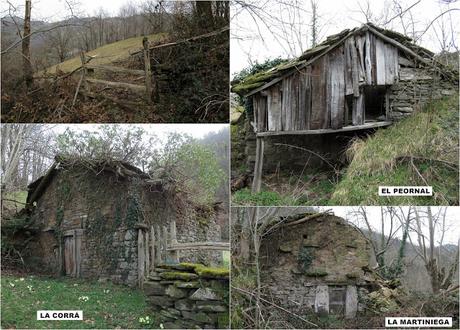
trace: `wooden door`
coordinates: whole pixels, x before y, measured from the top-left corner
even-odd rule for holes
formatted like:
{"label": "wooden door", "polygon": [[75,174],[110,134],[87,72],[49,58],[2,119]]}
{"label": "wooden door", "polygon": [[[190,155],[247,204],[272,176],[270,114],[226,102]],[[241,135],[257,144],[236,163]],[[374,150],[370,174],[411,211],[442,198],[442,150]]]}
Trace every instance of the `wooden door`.
{"label": "wooden door", "polygon": [[64,249],[63,261],[64,269],[65,276],[80,277],[81,251],[81,240],[83,233],[83,229],[76,229],[64,232],[64,243],[63,241]]}
{"label": "wooden door", "polygon": [[64,237],[64,257],[65,275],[68,276],[75,276],[76,265],[75,262],[75,237],[73,236],[68,236]]}

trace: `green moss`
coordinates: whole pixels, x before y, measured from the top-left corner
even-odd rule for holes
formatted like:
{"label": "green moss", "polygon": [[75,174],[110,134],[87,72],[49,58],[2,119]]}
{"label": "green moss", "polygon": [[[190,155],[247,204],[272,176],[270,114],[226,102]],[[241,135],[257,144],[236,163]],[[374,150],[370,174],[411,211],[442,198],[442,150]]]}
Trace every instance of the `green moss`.
{"label": "green moss", "polygon": [[196,274],[183,272],[164,272],[160,274],[160,277],[167,280],[180,280],[189,281],[197,279],[198,277]]}
{"label": "green moss", "polygon": [[196,263],[191,263],[181,262],[183,263],[179,263],[179,266],[183,267],[183,269],[195,270],[195,268],[200,267],[204,267],[204,265]]}
{"label": "green moss", "polygon": [[320,277],[327,276],[328,274],[328,272],[326,270],[322,269],[314,269],[306,272],[304,274],[311,277]]}
{"label": "green moss", "polygon": [[221,313],[223,314],[218,314],[217,324],[219,329],[227,329],[229,326],[229,314],[227,313]]}
{"label": "green moss", "polygon": [[228,268],[218,267],[220,268],[214,267],[208,267],[201,265],[195,268],[195,272],[200,276],[206,278],[218,278],[216,279],[223,278],[228,278],[230,273]]}

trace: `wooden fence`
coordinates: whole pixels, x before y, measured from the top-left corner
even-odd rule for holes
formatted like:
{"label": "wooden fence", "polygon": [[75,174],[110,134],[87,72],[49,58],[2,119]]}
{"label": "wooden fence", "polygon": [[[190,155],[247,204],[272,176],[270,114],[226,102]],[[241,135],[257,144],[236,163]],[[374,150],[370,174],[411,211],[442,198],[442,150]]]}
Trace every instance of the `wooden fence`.
{"label": "wooden fence", "polygon": [[171,221],[169,226],[156,225],[148,226],[141,224],[138,225],[138,285],[142,288],[145,277],[155,270],[155,266],[166,262],[175,263],[179,263],[179,251],[192,250],[214,250],[229,251],[231,244],[224,242],[197,242],[179,243],[177,239],[176,221]]}
{"label": "wooden fence", "polygon": [[[93,58],[86,56],[84,52],[81,52],[80,56],[81,60],[81,77],[77,87],[75,99],[81,87],[84,96],[94,96],[90,90],[90,85],[99,85],[112,88],[116,88],[127,89],[141,96],[143,96],[148,103],[152,103],[152,73],[150,65],[150,53],[148,39],[144,37],[143,42],[143,48],[145,68],[142,70],[129,69],[121,67],[106,65],[91,65],[90,62]],[[89,70],[94,71],[102,71],[114,73],[124,73],[145,78],[144,85],[133,84],[126,82],[117,82],[105,80],[89,78]]]}

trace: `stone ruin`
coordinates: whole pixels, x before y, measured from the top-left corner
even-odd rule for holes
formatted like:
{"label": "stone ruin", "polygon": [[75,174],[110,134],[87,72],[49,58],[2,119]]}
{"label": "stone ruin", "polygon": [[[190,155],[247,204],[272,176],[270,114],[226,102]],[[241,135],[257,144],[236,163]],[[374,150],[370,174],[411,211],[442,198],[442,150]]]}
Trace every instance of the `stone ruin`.
{"label": "stone ruin", "polygon": [[182,263],[171,265],[161,265],[152,272],[143,285],[143,289],[148,298],[148,302],[152,309],[158,312],[162,320],[164,328],[173,329],[198,328],[206,329],[229,328],[229,269],[205,267],[199,264]]}
{"label": "stone ruin", "polygon": [[[268,288],[269,294],[283,307],[299,314],[316,313],[322,315],[332,314],[343,316],[347,318],[354,318],[357,312],[363,310],[367,299],[368,293],[374,289],[376,278],[369,265],[371,256],[369,244],[363,235],[354,227],[346,223],[343,219],[333,215],[319,215],[300,223],[287,221],[275,231],[264,237],[260,251],[260,260],[262,267],[262,285]],[[293,218],[294,220],[304,217],[304,214]]]}

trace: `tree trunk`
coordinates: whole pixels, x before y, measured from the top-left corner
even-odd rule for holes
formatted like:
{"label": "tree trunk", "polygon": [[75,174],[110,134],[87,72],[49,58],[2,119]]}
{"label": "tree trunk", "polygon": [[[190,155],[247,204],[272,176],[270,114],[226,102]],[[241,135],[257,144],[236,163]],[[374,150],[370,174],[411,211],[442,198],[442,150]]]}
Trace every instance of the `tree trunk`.
{"label": "tree trunk", "polygon": [[30,52],[30,45],[31,23],[31,0],[26,0],[25,8],[24,29],[22,44],[23,66],[23,72],[24,78],[27,88],[31,86],[33,82],[33,78],[31,61]]}

